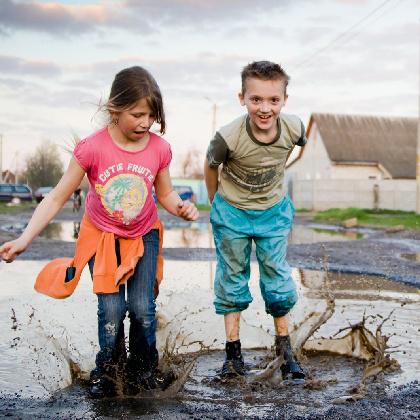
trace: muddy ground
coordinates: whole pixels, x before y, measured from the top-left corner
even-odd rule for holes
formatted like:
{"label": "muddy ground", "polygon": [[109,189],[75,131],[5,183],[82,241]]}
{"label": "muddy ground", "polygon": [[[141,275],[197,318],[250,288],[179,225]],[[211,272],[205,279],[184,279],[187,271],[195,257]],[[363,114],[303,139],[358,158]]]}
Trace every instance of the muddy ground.
{"label": "muddy ground", "polygon": [[[297,420],[347,419],[418,419],[420,415],[419,408],[419,398],[420,386],[418,382],[396,388],[391,391],[387,391],[385,378],[376,379],[370,386],[369,397],[358,401],[335,404],[331,403],[340,387],[345,392],[349,385],[354,385],[361,373],[362,367],[355,359],[319,355],[305,360],[305,369],[325,379],[312,382],[305,386],[287,385],[274,388],[258,384],[245,385],[239,380],[223,383],[214,378],[206,377],[209,373],[215,375],[223,356],[222,352],[218,351],[202,355],[184,388],[175,398],[157,399],[145,393],[142,397],[120,397],[95,400],[86,397],[88,391],[86,382],[77,381],[71,386],[57,393],[48,400],[9,398],[0,397],[0,417],[31,419],[131,419],[137,418],[154,419],[289,419]],[[254,359],[262,355],[262,351],[250,350],[243,353],[250,366],[258,363]],[[350,380],[334,382],[334,368],[344,371]]]}
{"label": "muddy ground", "polygon": [[[86,399],[86,383],[77,383],[69,390],[59,393],[48,401],[35,399],[5,398],[0,396],[0,417],[24,418],[171,418],[232,419],[236,418],[299,419],[344,419],[353,418],[376,419],[420,419],[420,386],[418,381],[398,387],[389,387],[386,378],[382,377],[370,385],[371,389],[366,398],[359,401],[342,404],[332,404],[321,390],[298,391],[299,401],[295,400],[293,387],[275,390],[253,389],[242,392],[238,386],[215,384],[220,395],[194,395],[193,385],[177,398],[165,401],[155,401],[151,399],[126,398],[98,401]],[[420,230],[393,233],[380,229],[376,229],[365,238],[351,242],[341,241],[288,246],[288,260],[292,266],[311,269],[327,269],[334,271],[380,275],[393,280],[420,286],[420,262],[404,259],[401,254],[420,254]],[[67,242],[37,238],[20,260],[49,259],[62,256],[72,256],[74,244]],[[164,252],[165,258],[184,260],[214,260],[214,249],[205,249],[166,248]],[[30,218],[30,210],[12,215],[0,215],[0,226],[9,223],[24,223]],[[64,208],[55,221],[76,220],[81,216],[73,214],[69,208]],[[341,366],[346,363],[357,373],[362,367],[349,360],[337,360]],[[12,239],[15,235],[0,230],[0,243]],[[297,216],[295,224],[309,224],[312,220],[307,216]],[[274,391],[283,396],[272,400],[276,403],[269,404]],[[319,361],[309,360],[307,366],[319,367]],[[208,213],[201,213],[202,222],[208,221]],[[162,215],[164,222],[169,216]],[[321,392],[318,399],[315,392]],[[192,377],[192,383],[198,379]]]}
{"label": "muddy ground", "polygon": [[[420,287],[420,262],[406,259],[400,256],[406,254],[420,254],[420,230],[405,230],[393,233],[384,229],[372,228],[365,239],[361,239],[356,242],[341,241],[294,245],[289,245],[287,257],[291,266],[302,268],[320,270],[324,269],[327,264],[329,270],[361,274],[376,275]],[[41,238],[37,238],[23,255],[18,258],[25,260],[36,260],[72,256],[74,249],[74,243]],[[214,249],[206,248],[164,248],[164,257],[168,259],[181,260],[215,260],[215,255]],[[0,214],[0,226],[12,223],[24,223],[28,221],[31,214],[31,210],[27,210],[15,215]],[[81,215],[72,213],[71,208],[67,207],[56,217],[55,221],[79,220]],[[304,216],[296,215],[295,224],[309,224],[313,222],[310,216]],[[0,230],[0,243],[12,239],[15,235]],[[209,218],[209,212],[201,212],[199,221],[208,222]],[[170,220],[172,216],[163,211],[161,218],[164,222]],[[50,253],[54,248],[54,256]]]}

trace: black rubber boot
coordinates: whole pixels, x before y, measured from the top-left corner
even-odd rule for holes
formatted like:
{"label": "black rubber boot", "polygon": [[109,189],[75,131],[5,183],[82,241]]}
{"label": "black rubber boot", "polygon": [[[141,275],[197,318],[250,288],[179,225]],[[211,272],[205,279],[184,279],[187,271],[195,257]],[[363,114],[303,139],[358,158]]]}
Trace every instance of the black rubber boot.
{"label": "black rubber boot", "polygon": [[299,363],[295,358],[292,350],[289,335],[285,336],[275,336],[275,348],[276,356],[284,355],[285,363],[281,367],[282,376],[284,381],[290,381],[295,384],[299,384],[304,382],[305,378],[305,374],[302,368]]}
{"label": "black rubber boot", "polygon": [[158,388],[159,383],[157,381],[156,377],[158,362],[158,353],[155,345],[151,346],[144,345],[141,354],[130,355],[127,360],[127,364],[125,384],[125,393],[128,395],[135,395],[142,391],[149,391]]}
{"label": "black rubber boot", "polygon": [[240,339],[232,342],[226,342],[226,358],[223,364],[220,375],[223,378],[229,378],[234,377],[241,376],[245,375],[245,368],[244,361],[243,357],[241,353],[241,346]]}
{"label": "black rubber boot", "polygon": [[90,378],[90,382],[89,393],[91,397],[97,399],[107,397],[112,397],[117,395],[116,377],[116,373],[117,367],[114,365],[110,365],[100,368],[96,367],[91,373]]}

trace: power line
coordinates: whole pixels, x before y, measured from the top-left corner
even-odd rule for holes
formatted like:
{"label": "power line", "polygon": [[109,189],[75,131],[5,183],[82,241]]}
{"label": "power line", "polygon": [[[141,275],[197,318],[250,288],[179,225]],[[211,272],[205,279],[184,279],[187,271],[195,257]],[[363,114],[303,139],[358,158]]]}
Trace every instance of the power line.
{"label": "power line", "polygon": [[[370,21],[369,24],[373,24],[385,15],[390,11],[395,9],[395,6],[404,1],[406,0],[398,0],[397,3],[387,10],[384,10],[380,15],[376,16],[376,18]],[[345,42],[348,42],[360,35],[362,31],[360,29],[359,31],[346,38]]]}
{"label": "power line", "polygon": [[[326,50],[332,46],[338,41],[345,37],[348,34],[367,20],[378,11],[383,8],[383,7],[392,0],[386,0],[378,6],[357,22],[351,26],[346,30],[338,35],[331,41],[326,45],[320,48],[308,57],[298,63],[294,66],[294,70],[304,66],[320,53]],[[361,32],[359,32],[355,35],[357,35]],[[354,37],[354,34],[350,39]]]}

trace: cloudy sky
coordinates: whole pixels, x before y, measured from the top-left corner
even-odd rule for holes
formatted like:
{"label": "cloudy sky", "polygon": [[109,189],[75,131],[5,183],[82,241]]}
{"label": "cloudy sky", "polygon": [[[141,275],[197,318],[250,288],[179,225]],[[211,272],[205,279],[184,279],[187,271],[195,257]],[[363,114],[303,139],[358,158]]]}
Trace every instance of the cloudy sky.
{"label": "cloudy sky", "polygon": [[[49,140],[61,146],[70,143],[73,134],[84,137],[101,126],[103,119],[96,111],[99,103],[107,98],[113,77],[120,69],[134,65],[141,65],[149,69],[157,80],[163,92],[166,108],[168,129],[165,137],[172,145],[174,155],[173,174],[177,173],[182,156],[192,149],[204,152],[212,133],[213,105],[217,105],[216,126],[224,124],[244,112],[237,100],[241,68],[251,61],[265,59],[281,63],[291,76],[289,99],[285,112],[298,114],[306,124],[312,112],[324,112],[403,116],[417,116],[418,109],[419,35],[419,6],[417,0],[267,0],[260,2],[245,0],[127,0],[56,1],[0,0],[0,133],[3,137],[3,169],[21,167],[26,155],[44,140]],[[69,160],[63,151],[63,161]]]}

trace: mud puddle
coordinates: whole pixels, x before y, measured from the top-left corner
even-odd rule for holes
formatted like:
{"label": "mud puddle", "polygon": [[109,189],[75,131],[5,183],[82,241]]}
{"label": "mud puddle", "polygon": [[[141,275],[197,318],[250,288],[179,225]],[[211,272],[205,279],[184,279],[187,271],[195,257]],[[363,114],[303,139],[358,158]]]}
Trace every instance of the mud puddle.
{"label": "mud puddle", "polygon": [[[224,357],[222,351],[212,351],[198,356],[193,370],[183,389],[176,398],[155,400],[148,394],[136,397],[120,397],[98,401],[87,398],[87,382],[79,381],[62,391],[55,393],[49,404],[43,406],[35,398],[22,401],[14,401],[14,407],[11,399],[3,401],[3,412],[17,410],[21,413],[23,408],[27,413],[48,415],[54,413],[59,419],[68,416],[74,418],[128,418],[140,416],[156,416],[160,418],[183,418],[201,413],[205,418],[234,418],[253,417],[260,418],[282,414],[287,407],[297,407],[301,414],[309,413],[315,410],[320,411],[338,394],[343,394],[350,388],[356,386],[364,365],[350,358],[338,356],[334,357],[324,355],[306,357],[305,364],[308,374],[320,379],[308,381],[308,386],[293,386],[285,385],[274,388],[259,384],[247,385],[244,379],[221,382],[217,375]],[[244,354],[248,369],[261,368],[266,362],[267,350],[246,350]],[[337,368],[341,374],[341,380],[337,380],[336,374]]]}
{"label": "mud puddle", "polygon": [[[49,223],[39,236],[48,239],[53,239],[60,240],[68,242],[74,242],[78,237],[80,226],[80,222],[72,221],[63,221],[61,222],[53,222]],[[13,224],[8,224],[1,226],[1,230],[18,235],[21,234],[26,227],[28,223],[17,223]]]}
{"label": "mud puddle", "polygon": [[[174,248],[214,248],[212,229],[210,223],[184,222],[176,222],[172,221],[171,223],[165,222],[165,229],[164,246]],[[367,237],[371,231],[368,229],[360,229],[350,230],[330,225],[301,225],[295,224],[289,236],[289,243],[294,244],[299,244],[334,241],[351,241],[361,239]]]}
{"label": "mud puddle", "polygon": [[[223,361],[224,334],[222,317],[215,316],[212,305],[212,262],[167,261],[164,280],[158,300],[158,346],[162,355],[165,348],[172,348],[175,355],[187,360],[199,355],[182,391],[173,398],[154,401],[150,399],[121,398],[113,404],[88,400],[84,382],[75,381],[75,375],[85,381],[93,365],[97,349],[96,326],[96,298],[91,292],[91,283],[86,270],[74,296],[62,301],[53,300],[32,292],[33,279],[43,263],[32,261],[17,262],[12,265],[1,265],[0,314],[1,339],[0,344],[0,403],[3,414],[14,407],[22,416],[28,406],[35,412],[45,410],[43,418],[78,418],[147,416],[180,417],[203,413],[205,418],[276,416],[291,410],[295,413],[322,413],[337,399],[350,395],[359,395],[363,398],[379,397],[399,385],[418,379],[420,368],[420,297],[418,289],[376,277],[345,275],[294,269],[293,275],[299,287],[300,303],[293,309],[291,331],[294,344],[303,343],[322,317],[327,314],[320,328],[305,342],[302,362],[309,375],[308,387],[286,387],[277,379],[268,386],[266,382],[220,383],[215,376]],[[265,314],[258,287],[258,268],[253,263],[250,284],[254,300],[247,311],[242,313],[241,338],[250,370],[264,368],[273,357],[271,350],[274,332],[271,318]],[[373,346],[382,347],[383,341],[375,342],[375,337],[388,337],[384,347],[396,347],[388,350],[398,352],[384,355],[396,360],[391,373],[367,380],[366,395],[354,388],[361,383],[367,363],[375,367],[377,353],[369,360],[362,345],[367,337],[343,328],[359,324],[363,318],[366,327],[373,332]],[[329,311],[328,290],[334,299],[334,309]],[[326,354],[331,349],[340,355]],[[380,335],[374,334],[382,323]]]}
{"label": "mud puddle", "polygon": [[339,241],[352,241],[366,238],[373,232],[369,229],[363,228],[348,229],[336,226],[337,225],[330,225],[312,224],[304,225],[294,224],[293,228],[288,239],[290,244],[308,244],[320,242]]}
{"label": "mud puddle", "polygon": [[399,256],[404,259],[410,261],[420,262],[420,253],[403,253]]}
{"label": "mud puddle", "polygon": [[[210,223],[196,222],[173,221],[172,219],[165,223],[164,247],[179,248],[214,248],[212,229]],[[295,224],[290,234],[289,241],[292,244],[304,244],[333,241],[352,241],[364,238],[369,235],[370,230],[361,228],[357,229],[346,229],[331,225],[319,225],[315,224],[305,225],[301,225]],[[80,228],[80,222],[76,221],[62,221],[60,222],[51,222],[40,235],[42,238],[72,242],[77,239]],[[26,223],[16,223],[1,226],[1,230],[11,233],[21,234],[26,226]]]}

